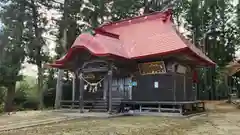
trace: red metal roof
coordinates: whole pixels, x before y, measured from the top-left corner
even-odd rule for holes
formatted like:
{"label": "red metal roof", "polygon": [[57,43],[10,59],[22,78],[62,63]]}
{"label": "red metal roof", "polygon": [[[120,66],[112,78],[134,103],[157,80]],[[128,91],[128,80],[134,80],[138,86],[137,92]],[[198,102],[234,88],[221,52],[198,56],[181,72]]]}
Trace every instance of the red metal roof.
{"label": "red metal roof", "polygon": [[[128,59],[138,59],[143,58],[148,56],[163,55],[168,55],[169,53],[182,52],[187,52],[207,65],[214,65],[215,63],[208,58],[204,53],[188,41],[176,31],[171,20],[171,14],[169,10],[165,12],[156,12],[152,14],[133,18],[120,21],[103,25],[97,29],[102,31],[94,36],[88,34],[82,34],[77,38],[72,47],[64,57],[56,61],[57,64],[63,64],[68,61],[71,57],[74,51],[78,52],[83,49],[87,49],[91,53],[97,56],[108,55],[112,55],[122,57]],[[107,34],[102,34],[105,32]]]}

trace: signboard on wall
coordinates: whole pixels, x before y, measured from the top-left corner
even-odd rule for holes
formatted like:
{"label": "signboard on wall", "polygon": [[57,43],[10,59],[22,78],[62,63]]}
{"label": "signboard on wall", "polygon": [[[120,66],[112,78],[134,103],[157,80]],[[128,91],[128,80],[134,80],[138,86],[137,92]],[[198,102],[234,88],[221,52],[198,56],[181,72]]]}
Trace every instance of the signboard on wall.
{"label": "signboard on wall", "polygon": [[161,74],[166,73],[166,68],[164,62],[165,61],[155,61],[157,62],[152,62],[142,63],[138,64],[139,71],[141,75],[157,74]]}
{"label": "signboard on wall", "polygon": [[132,87],[136,87],[137,86],[137,82],[135,81],[131,82],[133,81],[129,82],[129,86]]}
{"label": "signboard on wall", "polygon": [[179,64],[177,67],[177,72],[180,73],[185,74],[187,70],[188,69],[184,66]]}
{"label": "signboard on wall", "polygon": [[159,84],[156,80],[154,83],[154,88],[159,88]]}

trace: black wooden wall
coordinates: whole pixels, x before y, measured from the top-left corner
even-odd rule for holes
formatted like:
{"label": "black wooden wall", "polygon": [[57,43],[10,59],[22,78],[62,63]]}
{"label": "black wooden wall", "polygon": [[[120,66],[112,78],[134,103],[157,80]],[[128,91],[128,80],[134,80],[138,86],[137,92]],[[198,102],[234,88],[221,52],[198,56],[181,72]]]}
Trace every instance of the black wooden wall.
{"label": "black wooden wall", "polygon": [[[184,75],[178,74],[172,74],[168,73],[168,74],[148,75],[143,75],[145,76],[140,75],[136,77],[136,80],[138,85],[135,87],[133,87],[132,96],[132,100],[137,101],[193,101],[195,96],[192,87],[192,78],[189,76],[186,77],[186,80],[184,80]],[[159,87],[158,88],[154,88],[154,82],[158,82],[159,83]],[[185,87],[184,85],[185,82]],[[175,89],[174,87],[175,84]]]}
{"label": "black wooden wall", "polygon": [[[184,82],[184,76],[186,75],[180,74],[176,74],[167,73],[167,74],[148,75],[144,75],[144,76],[140,75],[136,76],[135,80],[137,81],[137,86],[132,88],[132,100],[135,101],[194,101],[196,97],[196,93],[197,92],[193,91],[192,84],[192,76],[186,76],[186,80]],[[103,89],[102,89],[95,93],[84,91],[84,100],[92,100],[103,97]],[[79,91],[80,90],[76,89],[75,94],[75,100],[79,100]],[[155,81],[159,83],[159,87],[158,88],[154,88],[154,83]],[[77,88],[78,88],[79,83],[78,79],[76,82]],[[174,84],[175,86],[175,91],[174,88]],[[184,85],[185,82],[185,87]]]}

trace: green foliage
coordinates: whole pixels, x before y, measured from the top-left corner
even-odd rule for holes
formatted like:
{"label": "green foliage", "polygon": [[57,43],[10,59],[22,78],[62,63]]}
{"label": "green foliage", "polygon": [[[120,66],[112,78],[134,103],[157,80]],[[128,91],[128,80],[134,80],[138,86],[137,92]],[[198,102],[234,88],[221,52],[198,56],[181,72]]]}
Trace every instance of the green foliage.
{"label": "green foliage", "polygon": [[39,104],[38,97],[37,87],[35,83],[35,85],[31,84],[31,82],[26,81],[28,80],[24,80],[20,82],[19,82],[16,89],[16,95],[15,93],[14,103],[17,109],[20,110],[32,109],[35,110],[37,109]]}
{"label": "green foliage", "polygon": [[39,101],[38,98],[30,97],[24,102],[23,101],[21,108],[28,110],[37,110],[39,105]]}
{"label": "green foliage", "polygon": [[233,22],[229,20],[234,12],[234,7],[230,1],[224,0],[218,1],[220,0],[210,0],[212,1],[204,0],[195,0],[191,1],[184,1],[179,5],[178,10],[175,10],[175,17],[179,24],[179,18],[176,17],[176,15],[181,16],[185,20],[184,25],[185,28],[188,32],[187,36],[194,44],[205,52],[213,61],[217,63],[218,67],[216,68],[207,68],[199,70],[199,75],[201,84],[199,84],[198,91],[205,91],[206,94],[209,94],[211,99],[215,99],[213,98],[216,97],[217,93],[222,88],[223,82],[223,78],[219,76],[222,74],[218,69],[222,69],[228,63],[234,59],[236,50],[240,44],[239,40],[238,31],[235,26]]}
{"label": "green foliage", "polygon": [[7,89],[7,97],[5,100],[5,111],[10,111],[11,108],[13,108],[12,104],[14,97],[15,90],[15,86],[16,82],[21,80],[22,76],[20,75],[20,71],[22,68],[22,64],[25,58],[25,51],[24,46],[25,44],[23,40],[24,30],[24,22],[22,19],[24,18],[22,12],[23,11],[22,7],[19,7],[16,3],[12,2],[13,3],[5,3],[5,4],[0,12],[0,14],[1,22],[4,24],[3,29],[3,34],[1,38],[3,39],[3,44],[4,44],[0,49],[1,56],[0,57],[0,87],[3,86]]}
{"label": "green foliage", "polygon": [[[236,10],[237,8],[236,12],[237,16],[236,19],[237,17],[236,23],[238,34],[239,36],[240,34],[240,2],[239,0],[237,5],[236,6]],[[240,35],[239,37],[239,42],[240,40]]]}
{"label": "green foliage", "polygon": [[7,89],[5,87],[1,86],[0,87],[0,104],[3,104],[4,102],[4,98],[6,94]]}
{"label": "green foliage", "polygon": [[17,89],[15,95],[14,102],[16,106],[20,106],[21,104],[27,100],[27,95],[26,90],[30,88],[27,88],[29,87],[23,86],[21,87],[19,88],[21,89]]}
{"label": "green foliage", "polygon": [[0,113],[4,111],[4,102],[5,98],[4,100],[6,93],[7,89],[4,87],[0,86]]}
{"label": "green foliage", "polygon": [[11,85],[14,82],[18,81],[22,79],[22,76],[18,74],[22,67],[22,62],[24,61],[25,55],[24,48],[24,44],[22,40],[23,34],[23,23],[21,20],[22,16],[21,12],[21,8],[17,7],[13,4],[11,4],[2,8],[4,9],[0,14],[2,23],[4,24],[4,35],[3,35],[6,41],[4,42],[5,44],[3,50],[2,55],[0,58],[0,85],[5,86]]}
{"label": "green foliage", "polygon": [[[9,5],[14,5],[12,6],[16,9],[21,9],[15,14],[19,14],[22,16],[19,18],[14,19],[15,22],[22,22],[22,24],[20,28],[22,28],[21,40],[19,40],[23,43],[20,45],[24,45],[22,48],[26,54],[28,62],[37,65],[38,72],[37,87],[39,96],[40,108],[42,108],[42,98],[43,82],[44,78],[43,75],[44,71],[43,67],[43,63],[48,61],[49,57],[48,51],[45,51],[44,48],[46,46],[46,42],[44,36],[43,38],[43,33],[46,32],[47,28],[48,21],[45,14],[41,11],[44,8],[52,1],[48,0],[21,0],[17,1],[11,0],[10,4],[6,4],[6,8],[9,8]],[[15,27],[16,27],[16,24],[12,23],[8,23]],[[20,51],[15,50],[17,51],[15,53]]]}
{"label": "green foliage", "polygon": [[44,93],[44,104],[46,108],[53,107],[54,107],[55,99],[56,92],[56,88],[51,88],[47,89]]}
{"label": "green foliage", "polygon": [[44,93],[44,101],[45,107],[50,108],[48,107],[52,107],[54,106],[56,91],[56,83],[57,81],[55,77],[54,79],[54,75],[55,71],[54,69],[49,69],[48,72],[49,73],[48,78],[46,81],[47,88]]}

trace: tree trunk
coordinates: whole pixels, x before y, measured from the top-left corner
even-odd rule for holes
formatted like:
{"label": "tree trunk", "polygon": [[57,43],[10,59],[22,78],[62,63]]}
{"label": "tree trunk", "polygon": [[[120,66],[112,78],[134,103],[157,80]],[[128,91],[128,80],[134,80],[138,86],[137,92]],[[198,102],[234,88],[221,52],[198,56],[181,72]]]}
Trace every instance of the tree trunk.
{"label": "tree trunk", "polygon": [[43,95],[43,91],[44,93],[43,88],[43,69],[40,64],[39,66],[38,64],[38,90],[39,100],[39,104],[38,109],[43,109],[44,108]]}
{"label": "tree trunk", "polygon": [[64,70],[59,70],[58,74],[57,83],[56,90],[55,105],[55,109],[59,109],[61,105],[60,103],[62,98],[62,84],[63,86],[62,81],[64,74]]}
{"label": "tree trunk", "polygon": [[16,83],[12,83],[12,85],[8,86],[7,89],[7,96],[5,102],[4,111],[7,112],[12,112],[14,107],[13,106],[13,102],[15,95],[15,89]]}
{"label": "tree trunk", "polygon": [[150,13],[150,4],[148,0],[144,0],[144,14],[146,14]]}
{"label": "tree trunk", "polygon": [[[68,8],[69,0],[64,0],[64,5],[63,22],[63,26],[62,24],[61,29],[63,29],[62,34],[63,35],[61,39],[61,44],[65,52],[67,52],[67,36],[68,22],[67,24],[68,18]],[[56,90],[55,104],[54,107],[55,109],[59,109],[61,107],[62,91],[63,82],[62,82],[64,75],[64,70],[59,70],[58,74]],[[67,73],[68,75],[68,72]]]}
{"label": "tree trunk", "polygon": [[30,5],[31,3],[32,14],[33,22],[34,32],[36,39],[37,43],[36,48],[36,52],[35,56],[36,64],[38,68],[38,75],[37,82],[38,84],[39,104],[38,108],[41,109],[45,108],[44,107],[43,98],[43,74],[42,59],[41,50],[43,45],[41,44],[43,43],[41,39],[41,34],[40,29],[38,25],[39,20],[38,22],[39,15],[37,7],[37,5],[34,0],[31,0],[31,1]]}

